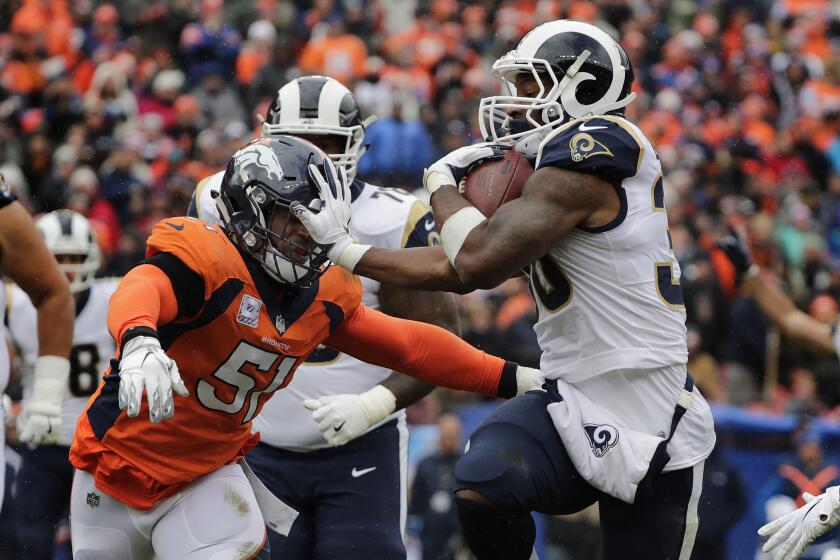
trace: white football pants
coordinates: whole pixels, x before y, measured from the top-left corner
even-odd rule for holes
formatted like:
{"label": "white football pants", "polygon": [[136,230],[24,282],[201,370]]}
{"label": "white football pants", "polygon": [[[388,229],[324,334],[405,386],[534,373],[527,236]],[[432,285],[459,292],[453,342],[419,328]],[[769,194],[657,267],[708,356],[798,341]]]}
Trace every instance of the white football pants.
{"label": "white football pants", "polygon": [[233,464],[224,466],[196,480],[179,493],[160,502],[147,511],[131,508],[96,488],[92,474],[76,469],[74,477],[70,507],[73,556],[75,560],[237,560],[253,558],[262,550],[266,536],[264,523],[252,489],[239,465]]}

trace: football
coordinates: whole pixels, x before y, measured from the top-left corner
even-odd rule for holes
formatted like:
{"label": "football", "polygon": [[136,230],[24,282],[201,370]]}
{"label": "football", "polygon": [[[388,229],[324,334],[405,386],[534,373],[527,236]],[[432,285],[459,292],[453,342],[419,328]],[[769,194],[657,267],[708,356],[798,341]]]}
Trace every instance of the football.
{"label": "football", "polygon": [[501,205],[517,198],[521,195],[525,183],[534,170],[529,160],[514,150],[507,150],[503,158],[486,161],[470,170],[463,183],[462,193],[465,198],[487,217],[491,216]]}

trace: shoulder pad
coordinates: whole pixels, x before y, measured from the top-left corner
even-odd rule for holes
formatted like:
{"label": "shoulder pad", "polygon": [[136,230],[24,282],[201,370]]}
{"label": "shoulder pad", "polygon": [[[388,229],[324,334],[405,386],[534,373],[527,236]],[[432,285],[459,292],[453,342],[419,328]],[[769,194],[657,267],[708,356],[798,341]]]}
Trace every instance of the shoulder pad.
{"label": "shoulder pad", "polygon": [[436,224],[432,211],[426,204],[417,199],[412,206],[406,219],[399,248],[422,247],[436,245],[440,245],[440,236],[436,229]]}
{"label": "shoulder pad", "polygon": [[412,228],[419,217],[417,203],[428,209],[415,195],[403,190],[394,188],[385,188],[367,184],[363,192],[354,200],[352,209],[353,215],[351,226],[361,241],[389,248],[400,248],[405,240],[403,234],[410,221]]}
{"label": "shoulder pad", "polygon": [[224,172],[219,172],[201,180],[197,185],[195,190],[191,198],[187,214],[190,217],[197,218],[209,224],[220,224],[215,202],[211,194],[212,191],[219,191],[224,174]]}
{"label": "shoulder pad", "polygon": [[[362,289],[359,277],[352,274],[338,266],[332,266],[319,278],[319,288],[317,299],[323,302],[332,322],[338,322],[330,328],[332,330],[361,305]],[[333,317],[333,310],[340,310],[340,317]]]}
{"label": "shoulder pad", "polygon": [[107,293],[111,293],[115,291],[119,285],[123,277],[115,277],[110,277],[98,278],[94,280],[94,284],[99,286]]}
{"label": "shoulder pad", "polygon": [[162,219],[153,229],[147,241],[146,259],[158,253],[168,253],[179,259],[189,268],[204,278],[217,275],[225,275],[238,260],[238,253],[219,226],[212,226],[193,218],[183,217]]}
{"label": "shoulder pad", "polygon": [[610,116],[599,116],[574,120],[552,132],[542,143],[537,156],[536,169],[552,166],[573,171],[591,174],[604,179],[615,185],[619,185],[624,179],[634,176],[638,173],[644,152],[644,146],[637,134],[622,118]]}

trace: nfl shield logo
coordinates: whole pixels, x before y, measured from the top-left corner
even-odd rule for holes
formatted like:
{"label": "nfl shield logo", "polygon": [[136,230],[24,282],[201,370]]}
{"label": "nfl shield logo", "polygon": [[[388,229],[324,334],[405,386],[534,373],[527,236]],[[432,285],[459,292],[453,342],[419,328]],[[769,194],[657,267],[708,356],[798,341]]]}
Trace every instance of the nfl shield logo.
{"label": "nfl shield logo", "polygon": [[282,335],[285,332],[286,328],[285,321],[283,317],[279,315],[278,314],[275,318],[275,326],[278,333]]}
{"label": "nfl shield logo", "polygon": [[93,492],[87,493],[86,502],[91,508],[98,508],[100,505],[100,496]]}

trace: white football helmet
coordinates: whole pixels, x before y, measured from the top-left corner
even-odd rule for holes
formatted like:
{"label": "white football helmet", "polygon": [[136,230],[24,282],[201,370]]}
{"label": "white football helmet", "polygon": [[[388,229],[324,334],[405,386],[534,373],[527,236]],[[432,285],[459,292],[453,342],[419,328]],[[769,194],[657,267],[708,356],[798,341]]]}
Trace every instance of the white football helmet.
{"label": "white football helmet", "polygon": [[[556,20],[539,25],[524,36],[515,49],[497,60],[492,67],[493,74],[504,82],[511,95],[482,98],[479,113],[481,133],[489,141],[514,144],[519,152],[535,156],[538,145],[551,129],[571,119],[592,115],[619,113],[636,97],[632,92],[633,72],[629,59],[620,45],[608,33],[593,25],[575,20]],[[531,75],[540,86],[539,94],[532,98],[517,95],[515,80],[522,72]],[[521,112],[525,118],[515,119],[510,113]]]}
{"label": "white football helmet", "polygon": [[327,154],[337,166],[344,167],[348,180],[352,181],[355,177],[359,160],[367,148],[364,144],[365,128],[374,121],[376,117],[370,117],[363,121],[357,104],[349,89],[333,78],[315,75],[297,78],[279,89],[267,113],[266,120],[262,125],[261,133],[262,137],[278,135],[336,135],[344,138],[344,152]]}
{"label": "white football helmet", "polygon": [[78,293],[90,287],[101,262],[101,255],[99,246],[90,223],[85,217],[78,213],[70,210],[58,210],[44,215],[36,221],[36,226],[51,253],[57,257],[64,255],[78,256],[80,263],[60,263],[59,268],[71,278],[70,285],[71,292]]}

